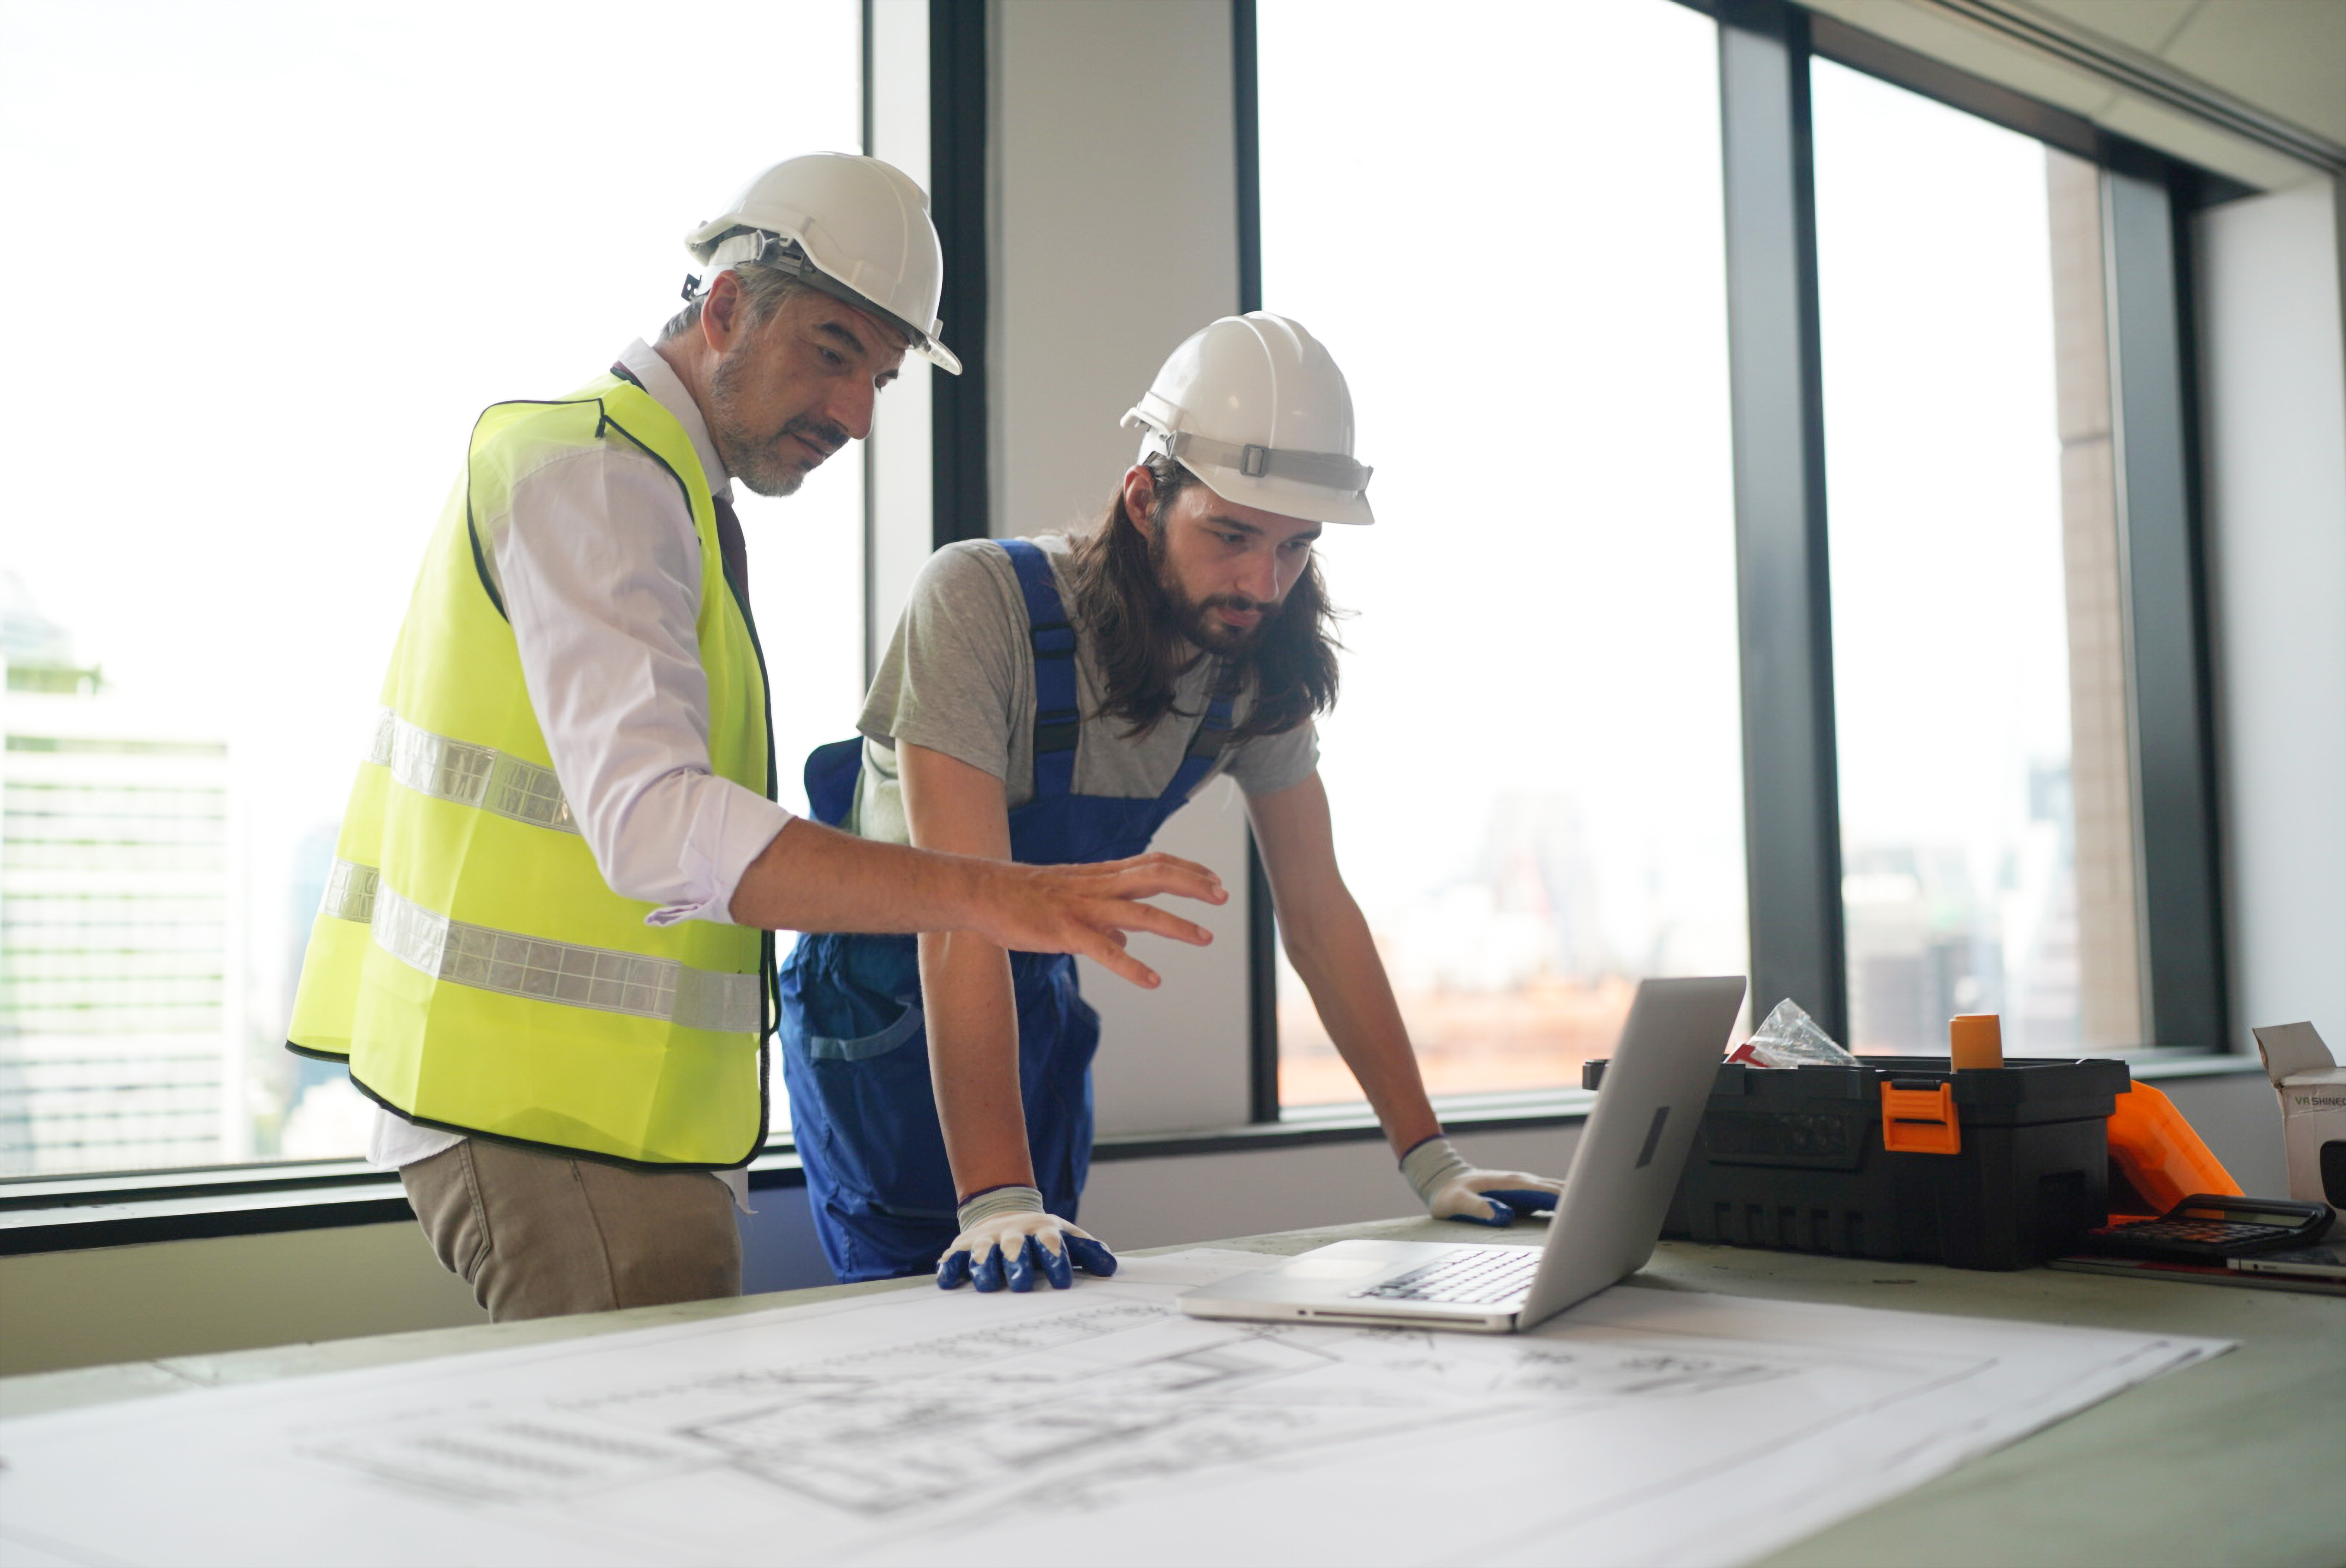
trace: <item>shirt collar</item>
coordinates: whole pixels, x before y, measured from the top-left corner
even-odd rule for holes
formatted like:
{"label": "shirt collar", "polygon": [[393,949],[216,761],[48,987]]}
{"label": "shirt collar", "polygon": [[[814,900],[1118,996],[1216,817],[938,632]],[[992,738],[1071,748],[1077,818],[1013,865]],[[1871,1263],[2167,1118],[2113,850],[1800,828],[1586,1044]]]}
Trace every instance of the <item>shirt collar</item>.
{"label": "shirt collar", "polygon": [[713,492],[730,500],[729,474],[720,458],[699,407],[675,372],[654,348],[639,338],[620,353],[617,361],[632,374],[646,392],[678,422],[691,442]]}

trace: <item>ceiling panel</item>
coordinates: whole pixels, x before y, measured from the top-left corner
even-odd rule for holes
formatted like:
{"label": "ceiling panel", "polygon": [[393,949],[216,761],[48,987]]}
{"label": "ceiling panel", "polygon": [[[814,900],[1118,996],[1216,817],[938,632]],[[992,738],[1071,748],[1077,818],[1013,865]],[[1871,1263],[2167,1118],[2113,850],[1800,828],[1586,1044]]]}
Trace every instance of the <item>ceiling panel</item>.
{"label": "ceiling panel", "polygon": [[2346,145],[2346,0],[1800,0],[1800,4],[1936,60],[2081,116],[2096,124],[2261,189],[2291,185],[2320,173],[2318,149],[2292,156],[2246,127],[2230,129],[2150,87],[2124,87],[2096,67],[2024,43],[1986,12],[2029,23],[2119,62],[2132,61],[2148,79],[2230,100],[2338,145]]}
{"label": "ceiling panel", "polygon": [[2200,4],[2202,0],[2029,0],[2025,5],[2014,9],[2029,9],[2054,15],[2145,53],[2157,54]]}
{"label": "ceiling panel", "polygon": [[2175,67],[2239,98],[2339,143],[2346,143],[2346,4],[2339,0],[2203,0],[2160,54]]}

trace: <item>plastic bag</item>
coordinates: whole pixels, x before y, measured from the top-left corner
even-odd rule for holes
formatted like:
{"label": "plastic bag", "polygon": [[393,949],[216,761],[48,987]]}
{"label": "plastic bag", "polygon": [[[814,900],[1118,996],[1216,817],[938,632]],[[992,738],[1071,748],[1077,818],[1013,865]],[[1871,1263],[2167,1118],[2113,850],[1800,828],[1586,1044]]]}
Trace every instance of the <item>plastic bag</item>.
{"label": "plastic bag", "polygon": [[1858,1059],[1830,1037],[1797,1003],[1788,998],[1779,1003],[1747,1043],[1751,1058],[1770,1067],[1794,1067],[1806,1064],[1859,1066]]}

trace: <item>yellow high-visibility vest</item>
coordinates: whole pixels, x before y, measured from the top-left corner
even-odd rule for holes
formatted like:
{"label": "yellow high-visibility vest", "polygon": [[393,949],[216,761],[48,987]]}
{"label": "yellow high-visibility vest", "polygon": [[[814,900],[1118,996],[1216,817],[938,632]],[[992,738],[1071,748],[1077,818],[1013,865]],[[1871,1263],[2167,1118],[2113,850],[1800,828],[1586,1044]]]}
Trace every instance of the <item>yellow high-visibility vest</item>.
{"label": "yellow high-visibility vest", "polygon": [[725,575],[708,479],[687,432],[650,394],[611,375],[559,402],[498,403],[478,421],[465,477],[434,533],[393,657],[373,745],[354,785],[301,972],[288,1045],[301,1054],[348,1062],[353,1082],[372,1099],[422,1125],[664,1168],[740,1166],[763,1144],[767,1116],[763,1040],[770,1026],[771,938],[759,930],[691,920],[659,929],[644,923],[652,905],[621,897],[606,884],[564,797],[525,687],[515,637],[481,562],[483,529],[509,510],[515,484],[548,463],[607,443],[647,453],[669,471],[688,504],[700,546],[699,656],[708,679],[711,763],[717,774],[772,798],[774,785],[766,680],[751,626]]}

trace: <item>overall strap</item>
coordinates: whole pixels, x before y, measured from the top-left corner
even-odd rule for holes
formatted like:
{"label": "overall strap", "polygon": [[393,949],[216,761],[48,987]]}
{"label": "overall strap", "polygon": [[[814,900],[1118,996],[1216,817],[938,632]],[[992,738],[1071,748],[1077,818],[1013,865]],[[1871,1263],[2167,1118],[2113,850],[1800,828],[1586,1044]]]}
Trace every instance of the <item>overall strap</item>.
{"label": "overall strap", "polygon": [[1232,725],[1234,701],[1240,681],[1239,667],[1225,662],[1219,670],[1207,708],[1181,764],[1159,800],[1178,808],[1214,766]]}
{"label": "overall strap", "polygon": [[1076,633],[1067,618],[1047,556],[1040,547],[1022,538],[996,541],[1009,556],[1016,573],[1027,611],[1034,660],[1036,708],[1034,730],[1034,790],[1036,800],[1071,794],[1080,721],[1076,664]]}

